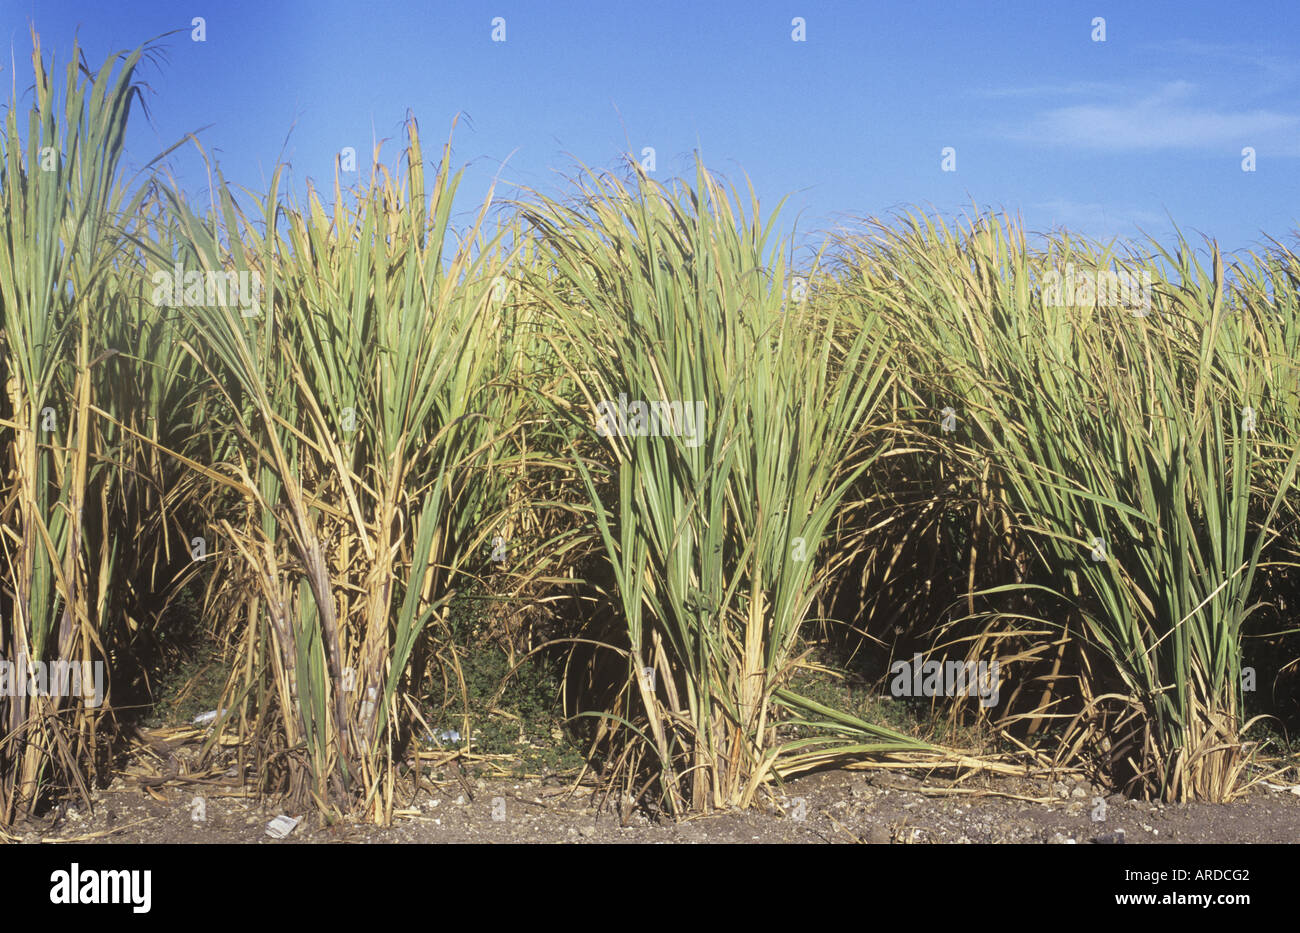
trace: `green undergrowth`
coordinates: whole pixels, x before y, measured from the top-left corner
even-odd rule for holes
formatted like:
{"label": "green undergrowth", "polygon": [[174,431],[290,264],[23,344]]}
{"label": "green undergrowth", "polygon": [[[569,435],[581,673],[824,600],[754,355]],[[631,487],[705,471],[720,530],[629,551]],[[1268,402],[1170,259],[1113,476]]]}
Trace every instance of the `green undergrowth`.
{"label": "green undergrowth", "polygon": [[[893,697],[889,695],[887,680],[876,683],[864,682],[860,676],[836,669],[828,658],[820,657],[809,667],[801,668],[792,678],[790,689],[801,696],[869,723],[890,729],[926,743],[980,753],[991,753],[999,750],[1000,742],[986,726],[953,717],[948,706],[937,707],[934,699],[923,697]],[[810,736],[814,732],[807,727],[782,726],[783,734],[792,739]]]}
{"label": "green undergrowth", "polygon": [[561,705],[562,661],[539,653],[527,655],[509,649],[494,630],[488,601],[466,596],[454,605],[449,624],[450,644],[456,646],[453,664],[449,647],[439,655],[443,662],[422,702],[424,717],[431,728],[417,739],[424,748],[462,747],[479,756],[509,756],[508,768],[516,775],[569,772],[582,766],[583,758],[566,723]]}
{"label": "green undergrowth", "polygon": [[174,667],[163,674],[157,685],[157,701],[142,723],[149,728],[170,727],[191,724],[199,714],[217,709],[228,671],[218,650],[214,646],[204,645],[194,649]]}

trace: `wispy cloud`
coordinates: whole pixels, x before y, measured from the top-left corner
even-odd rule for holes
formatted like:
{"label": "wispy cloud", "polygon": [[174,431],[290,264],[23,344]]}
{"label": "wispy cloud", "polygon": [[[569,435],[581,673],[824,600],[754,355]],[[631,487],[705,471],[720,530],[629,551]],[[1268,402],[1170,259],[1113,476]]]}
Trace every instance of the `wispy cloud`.
{"label": "wispy cloud", "polygon": [[1077,81],[1065,83],[1036,85],[1019,87],[973,87],[965,89],[965,94],[969,97],[995,99],[1018,98],[1113,95],[1122,92],[1126,86],[1115,82]]}
{"label": "wispy cloud", "polygon": [[1008,132],[1012,138],[1056,146],[1118,152],[1163,150],[1167,149],[1237,151],[1244,146],[1253,146],[1263,154],[1300,156],[1300,115],[1260,107],[1242,112],[1195,103],[1196,86],[1184,80],[1165,84],[1158,92],[1132,102],[1067,106],[1047,110],[1032,118],[1028,124]]}
{"label": "wispy cloud", "polygon": [[1186,67],[1189,61],[1198,60],[1201,64],[1215,63],[1231,65],[1241,74],[1264,72],[1278,82],[1289,83],[1300,74],[1300,68],[1292,55],[1284,54],[1278,55],[1260,46],[1237,43],[1209,42],[1184,38],[1175,38],[1142,43],[1140,47],[1144,55],[1174,58],[1181,67]]}

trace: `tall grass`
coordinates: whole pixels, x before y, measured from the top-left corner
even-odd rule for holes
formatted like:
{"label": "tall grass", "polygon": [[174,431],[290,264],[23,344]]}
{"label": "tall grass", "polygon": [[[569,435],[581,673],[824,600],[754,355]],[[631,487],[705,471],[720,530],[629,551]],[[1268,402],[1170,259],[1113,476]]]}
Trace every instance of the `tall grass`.
{"label": "tall grass", "polygon": [[[1250,614],[1253,580],[1297,467],[1293,443],[1281,452],[1243,420],[1269,367],[1286,364],[1249,346],[1248,335],[1272,316],[1268,302],[1228,309],[1222,259],[1212,247],[1208,271],[1181,242],[1175,255],[1163,254],[1174,277],[1161,282],[1162,265],[1061,237],[1044,250],[1030,249],[1018,224],[989,216],[958,232],[916,217],[883,231],[878,244],[858,256],[864,304],[884,310],[903,343],[919,355],[921,380],[958,410],[972,459],[989,458],[1006,504],[1042,558],[1029,584],[1067,605],[1067,617],[1044,620],[1085,641],[1111,663],[1123,689],[1087,698],[1094,704],[1118,703],[1123,711],[1095,733],[1116,772],[1130,770],[1140,789],[1171,799],[1227,799],[1238,787],[1246,758],[1241,736],[1240,672],[1243,628]],[[1069,294],[1055,306],[1049,274],[1073,262],[1081,271],[1122,270],[1154,278],[1152,308],[1112,307]],[[1012,587],[990,586],[985,595]]]}
{"label": "tall grass", "polygon": [[201,343],[195,350],[224,389],[242,445],[231,470],[239,476],[256,521],[223,527],[258,585],[245,599],[246,636],[231,693],[243,715],[264,725],[269,707],[281,732],[263,754],[289,761],[288,788],[328,807],[361,808],[382,823],[391,817],[395,756],[410,738],[403,698],[428,654],[416,651],[431,622],[440,620],[462,577],[481,565],[509,484],[508,472],[498,464],[517,422],[518,401],[494,379],[514,351],[502,337],[505,312],[498,285],[506,256],[483,232],[490,195],[470,230],[458,235],[449,225],[459,175],[450,171],[447,149],[430,191],[426,186],[420,137],[412,119],[400,181],[377,164],[369,184],[347,195],[336,187],[333,209],[327,213],[313,189],[304,210],[280,205],[274,187],[261,205],[260,230],[247,222],[222,184],[219,209],[201,220],[177,194],[172,200],[186,254],[198,270],[251,269],[262,275],[265,291],[258,312],[221,304],[186,309]]}
{"label": "tall grass", "polygon": [[[626,764],[645,754],[671,811],[747,805],[778,761],[773,701],[797,664],[801,630],[837,556],[827,534],[843,494],[876,454],[870,429],[890,380],[877,327],[846,328],[835,308],[810,301],[792,287],[784,247],[752,198],[748,215],[740,197],[697,166],[695,187],[669,190],[638,172],[631,187],[612,176],[592,177],[582,184],[576,208],[545,200],[525,212],[550,251],[559,276],[541,290],[564,336],[558,350],[581,395],[579,406],[563,409],[604,443],[607,456],[599,465],[576,458],[616,585],[613,597],[626,624],[627,677],[619,706],[608,715],[615,758]],[[650,424],[615,424],[625,403],[676,406],[655,431]],[[612,472],[608,485],[598,477],[606,465]]]}
{"label": "tall grass", "polygon": [[121,477],[103,458],[111,456],[99,405],[114,407],[120,371],[104,361],[120,349],[105,347],[111,321],[128,317],[134,273],[125,255],[124,219],[133,217],[147,192],[129,189],[119,176],[127,118],[139,91],[134,77],[146,49],[114,57],[92,74],[75,43],[62,80],[47,70],[38,38],[33,34],[34,94],[23,135],[19,131],[22,108],[14,92],[5,118],[0,190],[0,305],[4,331],[5,415],[0,433],[7,479],[0,513],[6,526],[0,540],[5,586],[0,656],[16,667],[0,704],[0,823],[30,815],[49,788],[70,786],[88,793],[87,778],[102,766],[105,747],[98,730],[110,707],[96,705],[89,682],[74,696],[70,678],[62,685],[32,680],[42,691],[32,695],[25,673],[31,666],[71,663],[79,673],[109,658],[105,640],[119,622],[109,614],[118,566],[120,523],[137,517],[118,512]]}

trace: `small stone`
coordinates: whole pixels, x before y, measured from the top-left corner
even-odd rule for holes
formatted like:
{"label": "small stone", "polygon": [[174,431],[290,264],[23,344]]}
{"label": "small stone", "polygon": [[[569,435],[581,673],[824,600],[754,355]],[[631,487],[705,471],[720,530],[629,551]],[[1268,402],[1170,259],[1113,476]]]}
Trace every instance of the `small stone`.
{"label": "small stone", "polygon": [[1086,798],[1090,795],[1089,794],[1086,788],[1082,785],[1077,785],[1071,792],[1071,798],[1081,799]]}

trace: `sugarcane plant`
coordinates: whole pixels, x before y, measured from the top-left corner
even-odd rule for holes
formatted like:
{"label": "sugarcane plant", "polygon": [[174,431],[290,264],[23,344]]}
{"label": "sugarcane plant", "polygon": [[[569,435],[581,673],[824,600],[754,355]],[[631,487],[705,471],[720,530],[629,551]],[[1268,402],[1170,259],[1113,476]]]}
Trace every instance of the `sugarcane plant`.
{"label": "sugarcane plant", "polygon": [[878,451],[869,428],[890,378],[876,328],[847,329],[831,308],[807,300],[807,281],[795,282],[784,242],[773,236],[774,213],[762,218],[751,188],[749,208],[698,163],[694,187],[674,190],[653,181],[637,166],[630,184],[610,175],[588,175],[572,206],[544,198],[524,212],[553,259],[557,274],[536,289],[555,313],[555,348],[576,387],[577,405],[556,405],[556,417],[581,425],[603,452],[597,456],[572,447],[615,586],[610,598],[625,626],[626,678],[619,702],[599,715],[613,774],[649,761],[647,781],[629,784],[636,799],[651,784],[670,813],[748,805],[775,770],[781,751],[774,702],[799,660],[799,632],[835,558],[826,533],[845,491]]}
{"label": "sugarcane plant", "polygon": [[0,540],[4,576],[0,649],[9,680],[0,697],[0,824],[31,814],[49,788],[75,788],[86,799],[90,781],[103,764],[107,679],[104,666],[114,645],[108,633],[121,621],[109,617],[117,553],[112,536],[123,517],[115,490],[118,473],[109,465],[101,405],[114,405],[111,369],[103,364],[119,350],[107,345],[108,322],[124,314],[140,270],[131,259],[127,229],[148,191],[125,183],[119,172],[128,117],[140,94],[137,71],[152,45],[112,56],[93,73],[75,43],[61,83],[43,59],[39,38],[33,33],[33,98],[20,134],[22,107],[15,91],[6,112],[0,182],[0,313],[3,323],[4,416],[0,424],[6,474]]}
{"label": "sugarcane plant", "polygon": [[510,482],[504,461],[520,403],[498,373],[517,350],[501,337],[506,315],[501,276],[509,254],[497,246],[504,229],[485,236],[490,195],[467,231],[452,229],[452,206],[460,175],[450,170],[448,148],[428,191],[418,127],[411,119],[401,178],[395,181],[377,160],[369,184],[347,194],[336,184],[333,211],[327,213],[313,187],[305,210],[278,203],[276,181],[259,205],[260,230],[249,224],[224,183],[218,183],[218,207],[201,219],[176,192],[172,200],[188,262],[204,273],[249,269],[262,278],[256,302],[203,304],[185,309],[195,328],[194,352],[226,393],[242,449],[231,469],[246,492],[255,520],[222,529],[256,580],[257,591],[247,594],[242,662],[235,665],[229,695],[256,708],[245,718],[273,724],[279,739],[265,749],[266,759],[300,754],[302,767],[289,769],[290,792],[305,793],[325,810],[361,811],[382,824],[391,818],[398,752],[409,740],[406,692],[419,683],[416,647],[472,572],[488,563],[483,544],[492,539]]}
{"label": "sugarcane plant", "polygon": [[[1027,589],[1069,607],[1065,616],[1039,620],[1083,640],[1110,663],[1116,689],[1090,694],[1081,720],[1115,704],[1122,710],[1089,729],[1089,743],[1134,790],[1171,800],[1226,800],[1239,790],[1248,756],[1241,735],[1240,669],[1243,631],[1252,610],[1252,583],[1296,468],[1294,446],[1280,450],[1239,414],[1264,383],[1265,370],[1282,362],[1252,351],[1246,336],[1272,313],[1266,304],[1229,309],[1221,255],[1212,247],[1208,272],[1182,242],[1177,254],[1127,255],[1064,237],[1032,249],[1015,221],[985,216],[958,230],[912,216],[865,251],[860,274],[883,285],[876,292],[892,327],[912,347],[925,348],[927,379],[939,372],[969,434],[972,460],[990,460],[1004,501],[1042,556],[1035,578],[1021,585],[990,581],[981,596]],[[1096,274],[1105,270],[1139,286],[1120,303],[1093,289],[1063,287],[1062,270],[1070,267]],[[1101,671],[1081,683],[1085,691],[1107,681]]]}

